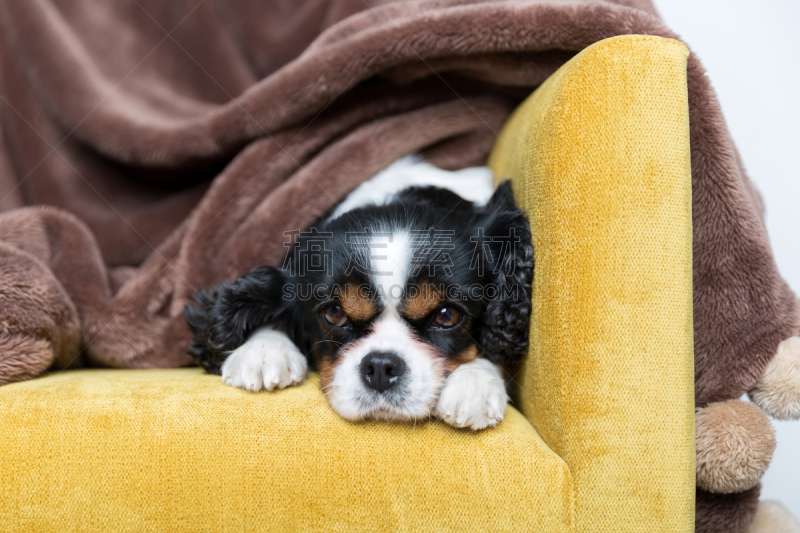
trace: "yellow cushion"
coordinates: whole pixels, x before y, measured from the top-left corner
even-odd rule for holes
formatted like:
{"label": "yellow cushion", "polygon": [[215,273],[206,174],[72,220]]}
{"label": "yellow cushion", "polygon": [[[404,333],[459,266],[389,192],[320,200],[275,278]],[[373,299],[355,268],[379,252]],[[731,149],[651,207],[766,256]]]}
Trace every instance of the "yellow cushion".
{"label": "yellow cushion", "polygon": [[0,525],[10,531],[496,531],[691,531],[694,488],[690,181],[685,67],[687,49],[673,40],[629,35],[596,43],[572,59],[522,105],[501,135],[490,163],[500,179],[513,178],[518,201],[531,215],[536,253],[531,354],[519,372],[518,406],[527,417],[510,407],[498,428],[475,433],[428,421],[417,424],[347,423],[327,407],[314,374],[304,386],[275,393],[253,394],[222,385],[218,377],[201,375],[198,369],[135,371],[70,371],[0,388]]}
{"label": "yellow cushion", "polygon": [[245,531],[568,531],[572,489],[566,464],[548,448],[523,416],[509,407],[505,421],[495,429],[475,434],[436,422],[396,425],[378,422],[355,424],[344,421],[327,406],[315,374],[304,385],[275,393],[251,393],[223,385],[218,376],[203,375],[199,369],[168,370],[96,370],[70,371],[0,388],[0,530],[7,531]]}
{"label": "yellow cushion", "polygon": [[531,351],[518,375],[520,407],[551,448],[568,463],[575,485],[575,531],[691,531],[694,524],[694,434],[691,181],[686,71],[687,47],[676,41],[657,37],[629,36],[604,40],[583,51],[544,83],[516,112],[503,131],[490,163],[498,179],[512,178],[517,201],[530,215],[535,251]]}

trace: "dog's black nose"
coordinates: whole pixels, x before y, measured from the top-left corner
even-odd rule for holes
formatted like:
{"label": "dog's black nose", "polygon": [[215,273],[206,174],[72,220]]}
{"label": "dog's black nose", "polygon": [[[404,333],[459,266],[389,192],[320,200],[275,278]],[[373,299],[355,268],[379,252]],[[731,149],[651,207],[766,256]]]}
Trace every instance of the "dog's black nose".
{"label": "dog's black nose", "polygon": [[367,386],[379,392],[383,392],[395,385],[406,370],[406,366],[403,360],[398,356],[389,352],[372,352],[363,358],[360,365],[360,369],[362,380]]}

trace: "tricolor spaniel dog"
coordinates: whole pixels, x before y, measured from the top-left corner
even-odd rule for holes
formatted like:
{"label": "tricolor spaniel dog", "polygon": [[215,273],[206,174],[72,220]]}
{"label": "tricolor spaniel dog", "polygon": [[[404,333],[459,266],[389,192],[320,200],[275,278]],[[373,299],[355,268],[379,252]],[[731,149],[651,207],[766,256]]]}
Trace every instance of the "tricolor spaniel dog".
{"label": "tricolor spaniel dog", "polygon": [[201,289],[184,313],[195,337],[190,352],[208,373],[221,374],[224,383],[252,391],[281,389],[304,381],[309,360],[319,372],[323,389],[331,407],[345,419],[417,420],[434,415],[453,426],[476,430],[497,425],[503,419],[508,399],[501,371],[496,365],[517,360],[527,351],[533,258],[530,227],[523,213],[515,207],[509,181],[492,191],[492,173],[484,167],[448,173],[412,156],[399,160],[359,187],[311,230],[297,233],[282,267],[260,266],[232,283],[223,283],[208,293]]}

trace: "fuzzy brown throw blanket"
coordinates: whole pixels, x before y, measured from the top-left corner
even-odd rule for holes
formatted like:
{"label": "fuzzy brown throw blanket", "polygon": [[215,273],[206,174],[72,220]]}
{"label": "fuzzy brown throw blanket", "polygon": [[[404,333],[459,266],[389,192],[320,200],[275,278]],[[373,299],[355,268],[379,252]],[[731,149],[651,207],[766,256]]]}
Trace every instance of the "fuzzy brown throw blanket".
{"label": "fuzzy brown throw blanket", "polygon": [[[0,384],[31,378],[49,368],[87,364],[127,368],[173,367],[191,364],[185,352],[189,337],[180,312],[194,289],[237,276],[254,266],[282,261],[286,230],[304,229],[354,187],[399,156],[418,150],[435,164],[450,169],[484,163],[498,131],[516,104],[575,53],[601,39],[624,33],[677,37],[662,24],[649,0],[516,2],[315,0],[306,1],[188,0],[0,0],[0,340]],[[696,56],[688,64],[694,215],[694,292],[697,405],[735,398],[753,386],[782,340],[798,332],[798,312],[794,296],[777,272],[765,233],[761,201],[747,178],[727,131],[716,98]],[[726,507],[712,496],[701,494],[698,509]]]}

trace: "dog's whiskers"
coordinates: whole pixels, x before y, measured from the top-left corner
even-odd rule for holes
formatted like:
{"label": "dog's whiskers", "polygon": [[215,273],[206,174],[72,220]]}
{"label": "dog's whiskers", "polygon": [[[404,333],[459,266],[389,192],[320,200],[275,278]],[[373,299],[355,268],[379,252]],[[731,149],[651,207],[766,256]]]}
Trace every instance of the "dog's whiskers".
{"label": "dog's whiskers", "polygon": [[344,343],[338,341],[327,339],[323,339],[311,345],[310,350],[321,344],[326,342],[335,344],[341,347],[345,345]]}

